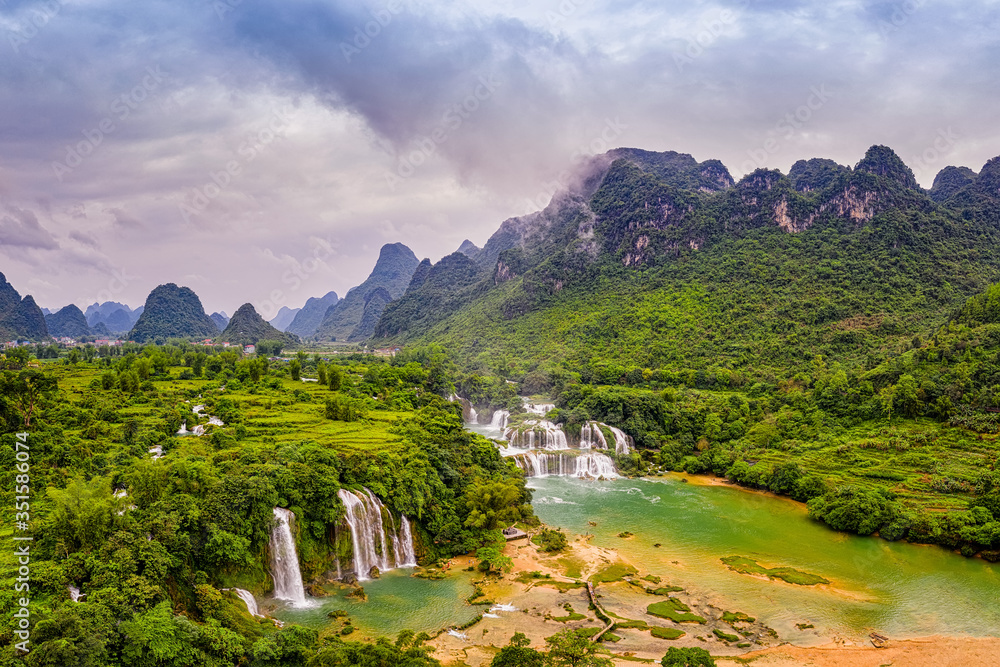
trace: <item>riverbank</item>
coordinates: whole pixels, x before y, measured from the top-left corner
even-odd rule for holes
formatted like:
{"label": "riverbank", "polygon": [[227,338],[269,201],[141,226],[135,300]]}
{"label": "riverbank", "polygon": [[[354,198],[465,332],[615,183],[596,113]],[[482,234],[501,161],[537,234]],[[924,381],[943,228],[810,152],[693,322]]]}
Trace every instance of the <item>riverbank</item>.
{"label": "riverbank", "polygon": [[1000,638],[970,638],[934,636],[924,638],[901,640],[891,640],[887,648],[877,649],[871,646],[847,646],[839,644],[817,647],[800,647],[786,645],[749,653],[736,660],[721,659],[717,661],[719,667],[751,664],[755,667],[797,667],[807,665],[811,667],[881,667],[885,665],[912,667],[992,667],[1000,662]]}
{"label": "riverbank", "polygon": [[[512,569],[501,576],[491,576],[481,586],[484,596],[496,604],[488,608],[480,621],[460,632],[441,634],[431,642],[437,658],[446,664],[476,667],[489,664],[496,653],[517,632],[525,634],[534,648],[544,649],[545,638],[565,629],[597,629],[605,626],[590,607],[585,581],[597,581],[596,593],[607,612],[621,624],[602,645],[623,664],[659,661],[670,646],[706,646],[716,655],[738,656],[747,650],[736,643],[765,647],[776,644],[778,640],[770,629],[758,622],[742,621],[731,624],[722,620],[724,610],[714,606],[707,595],[670,586],[668,582],[642,569],[641,564],[622,557],[618,550],[592,545],[590,535],[571,536],[569,547],[553,554],[544,553],[526,538],[507,543],[504,552],[512,561]],[[678,613],[701,621],[675,623],[647,613],[648,606],[672,600],[690,611]],[[673,640],[654,637],[653,629],[680,636]],[[718,635],[735,637],[740,631],[739,641],[727,641]]]}
{"label": "riverbank", "polygon": [[[548,555],[524,538],[507,544],[504,553],[512,559],[513,569],[501,576],[492,576],[481,587],[485,597],[497,604],[483,608],[484,618],[460,632],[442,634],[430,642],[436,658],[453,667],[486,667],[516,631],[525,634],[534,648],[545,648],[545,638],[565,629],[599,628],[604,624],[590,610],[584,581],[594,577],[611,580],[599,583],[596,590],[606,610],[627,625],[629,620],[644,622],[648,627],[618,628],[612,632],[617,641],[602,643],[615,665],[657,664],[670,647],[698,646],[711,652],[720,667],[751,664],[757,667],[880,667],[888,664],[921,667],[996,665],[1000,656],[1000,638],[935,636],[906,639],[891,639],[887,648],[877,649],[856,638],[835,637],[833,642],[815,646],[796,646],[771,635],[762,623],[725,623],[720,618],[723,612],[706,592],[682,590],[654,596],[648,590],[670,585],[667,581],[654,582],[655,577],[615,549],[593,545],[591,535],[572,536],[567,550]],[[671,623],[645,613],[648,605],[672,597],[706,619],[706,623]],[[743,633],[754,635],[762,645],[740,646],[719,637],[713,630],[745,639]],[[651,634],[649,627],[677,628],[685,634],[676,640],[659,639]],[[466,568],[474,561],[464,558],[454,560],[453,567]],[[740,610],[751,616],[760,610]]]}

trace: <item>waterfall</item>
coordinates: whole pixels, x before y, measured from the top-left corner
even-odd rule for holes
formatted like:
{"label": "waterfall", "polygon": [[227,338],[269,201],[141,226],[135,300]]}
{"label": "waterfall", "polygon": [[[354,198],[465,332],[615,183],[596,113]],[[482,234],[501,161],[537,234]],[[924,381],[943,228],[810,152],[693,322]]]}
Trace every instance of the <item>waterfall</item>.
{"label": "waterfall", "polygon": [[580,449],[608,449],[607,441],[598,423],[591,421],[586,423],[581,427],[580,442]]}
{"label": "waterfall", "polygon": [[86,597],[86,594],[81,594],[80,589],[70,584],[67,589],[73,602],[80,602],[81,598]]}
{"label": "waterfall", "polygon": [[506,429],[510,414],[507,410],[498,410],[493,413],[491,420],[490,426],[495,429]]}
{"label": "waterfall", "polygon": [[576,457],[574,476],[581,478],[616,478],[618,475],[613,460],[609,457],[603,454],[595,453],[589,453]]}
{"label": "waterfall", "polygon": [[630,437],[619,429],[612,426],[607,426],[612,432],[615,438],[616,445],[615,450],[617,455],[628,455],[631,451]]}
{"label": "waterfall", "polygon": [[277,524],[272,528],[270,544],[271,550],[271,566],[274,583],[274,598],[291,601],[292,606],[302,607],[306,605],[305,593],[300,571],[294,538],[292,534],[291,525],[294,520],[294,514],[289,510],[277,507],[272,510]]}
{"label": "waterfall", "polygon": [[456,394],[451,394],[448,400],[451,402],[459,402],[462,406],[463,421],[467,424],[478,424],[478,415],[470,400],[459,396]]}
{"label": "waterfall", "polygon": [[618,476],[613,460],[605,454],[597,453],[586,453],[577,455],[566,453],[527,452],[516,455],[512,457],[516,465],[524,472],[526,477],[539,478],[551,475],[562,476],[571,476],[581,478],[614,478]]}
{"label": "waterfall", "polygon": [[180,429],[176,434],[176,435],[181,436],[190,434],[186,426],[186,420],[181,422],[183,423],[182,424]]}
{"label": "waterfall", "polygon": [[549,421],[528,420],[523,423],[523,427],[506,429],[504,436],[512,447],[527,449],[564,450],[569,449],[567,438],[561,427]]}
{"label": "waterfall", "polygon": [[400,541],[402,544],[402,560],[396,560],[400,567],[414,567],[417,565],[410,523],[405,515],[401,515]]}
{"label": "waterfall", "polygon": [[250,614],[255,617],[263,617],[263,615],[259,613],[259,609],[255,598],[249,591],[237,588],[227,589],[233,591],[245,603]]}
{"label": "waterfall", "polygon": [[555,405],[546,403],[538,404],[533,404],[527,399],[521,399],[524,403],[524,407],[527,412],[544,417],[549,411],[555,408]]}
{"label": "waterfall", "polygon": [[[359,492],[352,492],[342,489],[337,493],[346,510],[345,520],[351,532],[354,572],[359,580],[369,579],[372,568],[376,567],[380,572],[399,567],[410,567],[416,565],[416,561],[410,525],[405,515],[401,515],[400,528],[396,529],[392,515],[369,489],[364,488]],[[383,509],[388,516],[390,524],[387,529],[383,520]]]}

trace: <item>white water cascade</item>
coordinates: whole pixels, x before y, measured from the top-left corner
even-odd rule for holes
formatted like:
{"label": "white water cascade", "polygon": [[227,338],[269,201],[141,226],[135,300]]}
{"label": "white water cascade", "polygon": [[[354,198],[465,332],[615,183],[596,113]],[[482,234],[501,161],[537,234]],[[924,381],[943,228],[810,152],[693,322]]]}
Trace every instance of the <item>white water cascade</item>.
{"label": "white water cascade", "polygon": [[274,597],[289,601],[293,606],[302,607],[307,605],[291,524],[294,520],[294,515],[290,510],[275,507],[273,513],[277,524],[272,528],[270,544],[272,576],[274,580]]}
{"label": "white water cascade", "polygon": [[503,435],[511,447],[522,449],[529,449],[562,450],[569,449],[567,438],[561,427],[549,421],[526,420],[521,427],[507,429]]}
{"label": "white water cascade", "polygon": [[510,415],[509,411],[503,410],[497,410],[492,415],[490,424],[491,428],[502,430],[502,429],[506,429]]}
{"label": "white water cascade", "polygon": [[613,460],[605,454],[588,452],[577,455],[560,453],[556,454],[540,452],[526,452],[512,457],[516,465],[524,472],[526,477],[569,476],[580,478],[607,479],[618,478],[617,472]]}
{"label": "white water cascade", "polygon": [[628,455],[631,451],[631,438],[619,429],[608,425],[614,436],[616,445],[615,448],[616,454],[621,455]]}
{"label": "white water cascade", "polygon": [[581,428],[580,439],[580,449],[608,449],[608,445],[605,437],[597,422],[590,421],[585,423]]}
{"label": "white water cascade", "polygon": [[[410,524],[405,515],[401,515],[400,527],[396,528],[392,515],[369,489],[364,488],[359,492],[352,492],[342,489],[337,493],[346,510],[345,519],[350,530],[352,541],[354,572],[359,580],[368,580],[373,566],[381,572],[398,567],[412,567],[416,565],[416,560]],[[383,510],[389,521],[389,526],[385,525]]]}
{"label": "white water cascade", "polygon": [[249,613],[255,617],[263,617],[263,615],[259,613],[259,609],[255,598],[249,591],[238,588],[227,589],[232,590],[246,605]]}
{"label": "white water cascade", "polygon": [[545,403],[535,404],[530,402],[530,400],[522,398],[525,410],[530,413],[544,417],[550,411],[555,408],[554,404]]}

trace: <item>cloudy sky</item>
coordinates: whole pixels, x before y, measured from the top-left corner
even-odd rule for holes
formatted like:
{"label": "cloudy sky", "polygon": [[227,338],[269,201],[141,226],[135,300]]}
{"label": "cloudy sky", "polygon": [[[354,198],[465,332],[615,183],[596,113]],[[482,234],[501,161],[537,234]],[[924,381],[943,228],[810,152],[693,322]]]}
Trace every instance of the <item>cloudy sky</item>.
{"label": "cloudy sky", "polygon": [[18,290],[50,308],[114,299],[138,307],[155,285],[172,281],[195,289],[209,312],[252,302],[266,317],[332,289],[341,294],[366,277],[383,243],[400,241],[435,261],[468,238],[481,246],[503,219],[539,208],[580,156],[622,145],[722,159],[736,178],[759,166],[786,170],[798,158],[828,157],[853,166],[875,142],[893,146],[927,188],[940,168],[952,163],[977,169],[1000,152],[1000,126],[996,122],[999,4],[983,0],[818,1],[770,0],[536,0],[427,2],[422,0],[0,0],[0,269]]}

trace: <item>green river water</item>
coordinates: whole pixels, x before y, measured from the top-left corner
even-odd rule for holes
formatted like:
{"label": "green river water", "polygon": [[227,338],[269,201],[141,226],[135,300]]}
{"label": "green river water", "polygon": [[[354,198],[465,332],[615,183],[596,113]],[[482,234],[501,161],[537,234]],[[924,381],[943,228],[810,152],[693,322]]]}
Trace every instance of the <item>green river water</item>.
{"label": "green river water", "polygon": [[[530,480],[536,512],[543,522],[577,534],[592,533],[594,545],[615,548],[644,574],[648,571],[692,592],[706,595],[713,604],[725,610],[748,612],[777,630],[782,639],[801,644],[814,643],[837,635],[854,638],[874,630],[896,637],[926,636],[931,634],[994,636],[1000,631],[1000,567],[975,559],[967,559],[938,547],[896,543],[835,532],[808,518],[804,506],[792,501],[734,488],[686,483],[678,475],[653,479],[600,482],[551,477]],[[804,587],[731,572],[719,559],[729,555],[749,556],[767,567],[788,566],[830,579],[831,586]],[[801,632],[794,625],[811,622],[816,629]],[[617,535],[626,530],[636,535],[627,541]]]}
{"label": "green river water", "polygon": [[[679,475],[645,480],[590,481],[553,477],[530,480],[536,512],[544,523],[578,534],[593,534],[593,544],[616,549],[644,574],[652,573],[692,594],[703,595],[721,609],[749,613],[776,629],[783,640],[803,645],[827,642],[831,637],[864,638],[872,629],[897,638],[936,634],[986,636],[1000,633],[1000,568],[978,559],[967,559],[937,547],[895,543],[837,533],[809,519],[803,506],[788,500],[729,487],[684,483]],[[410,570],[386,572],[380,580],[364,583],[369,600],[357,603],[340,594],[318,601],[316,606],[303,610],[284,609],[274,614],[281,619],[320,628],[329,623],[328,611],[345,609],[362,636],[392,635],[404,628],[425,632],[464,623],[483,610],[464,603],[471,591],[471,573],[457,572],[440,582],[410,577]],[[831,586],[806,587],[761,579],[730,571],[719,559],[731,555],[748,556],[769,567],[788,566],[830,579]],[[812,623],[816,628],[802,631],[794,627],[800,623]],[[628,540],[617,537],[623,530],[636,535]]]}
{"label": "green river water", "polygon": [[450,625],[460,625],[474,618],[484,608],[470,606],[465,601],[473,591],[472,582],[473,573],[456,572],[441,580],[430,580],[412,577],[412,569],[388,570],[377,580],[362,582],[369,599],[362,601],[347,598],[345,589],[329,597],[312,600],[314,606],[304,609],[283,608],[273,614],[281,620],[319,629],[332,622],[327,614],[333,610],[345,610],[359,633],[350,636],[351,639],[385,636],[394,637],[400,630],[411,629],[417,632],[432,632]]}

